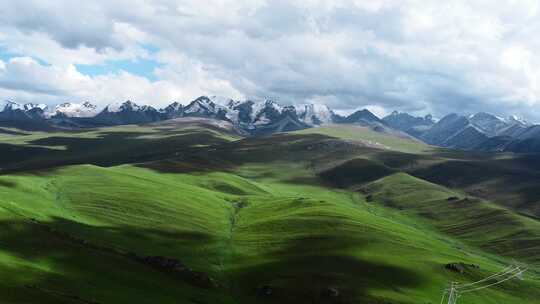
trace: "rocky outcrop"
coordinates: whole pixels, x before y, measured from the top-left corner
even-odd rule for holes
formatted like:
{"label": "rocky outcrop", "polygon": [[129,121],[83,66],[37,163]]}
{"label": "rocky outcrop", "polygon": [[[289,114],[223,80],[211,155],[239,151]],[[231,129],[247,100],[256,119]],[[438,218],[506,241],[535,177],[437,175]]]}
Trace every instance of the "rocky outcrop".
{"label": "rocky outcrop", "polygon": [[457,272],[461,274],[465,273],[468,270],[473,269],[477,269],[481,268],[477,265],[473,264],[467,264],[460,262],[456,262],[458,263],[449,263],[445,265],[445,269],[452,271]]}

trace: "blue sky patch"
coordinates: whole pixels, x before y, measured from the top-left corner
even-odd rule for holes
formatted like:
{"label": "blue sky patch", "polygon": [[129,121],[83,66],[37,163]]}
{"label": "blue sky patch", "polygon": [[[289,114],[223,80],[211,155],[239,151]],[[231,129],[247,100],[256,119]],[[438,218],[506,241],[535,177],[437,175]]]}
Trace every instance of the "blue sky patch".
{"label": "blue sky patch", "polygon": [[140,44],[140,46],[151,54],[155,54],[161,50],[157,47],[151,44]]}
{"label": "blue sky patch", "polygon": [[113,60],[107,61],[103,64],[95,65],[77,64],[76,67],[79,72],[85,75],[92,76],[111,74],[117,74],[123,71],[149,79],[151,81],[156,81],[157,79],[154,73],[154,70],[163,66],[164,65],[154,60],[153,60],[139,58],[135,60]]}
{"label": "blue sky patch", "polygon": [[0,60],[7,62],[11,59],[17,57],[30,57],[36,61],[40,64],[44,66],[49,66],[51,65],[47,62],[39,58],[31,56],[16,53],[8,51],[6,48],[0,45]]}

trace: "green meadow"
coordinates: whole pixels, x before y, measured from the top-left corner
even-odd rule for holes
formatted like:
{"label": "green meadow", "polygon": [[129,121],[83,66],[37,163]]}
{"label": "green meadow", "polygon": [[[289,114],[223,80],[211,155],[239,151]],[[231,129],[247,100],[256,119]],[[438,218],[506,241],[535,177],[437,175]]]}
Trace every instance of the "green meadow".
{"label": "green meadow", "polygon": [[[447,174],[450,181],[440,182],[433,172],[437,166],[448,166],[457,161],[474,163],[483,158],[436,149],[411,140],[355,127],[327,127],[257,138],[242,138],[229,131],[202,124],[184,123],[176,125],[126,126],[78,132],[7,134],[0,136],[0,303],[349,303],[388,304],[439,303],[443,291],[451,281],[470,283],[489,276],[514,263],[529,268],[523,277],[474,293],[464,294],[458,301],[463,304],[540,303],[540,222],[525,198],[514,195],[511,203],[503,200],[519,189],[484,194],[473,191],[477,184],[453,177],[454,170],[441,170],[439,174]],[[160,256],[180,261],[189,271],[174,272],[142,262],[140,257]],[[461,273],[444,267],[449,263],[475,264]],[[486,174],[481,182],[487,184],[501,182]],[[525,182],[535,183],[534,174]]]}

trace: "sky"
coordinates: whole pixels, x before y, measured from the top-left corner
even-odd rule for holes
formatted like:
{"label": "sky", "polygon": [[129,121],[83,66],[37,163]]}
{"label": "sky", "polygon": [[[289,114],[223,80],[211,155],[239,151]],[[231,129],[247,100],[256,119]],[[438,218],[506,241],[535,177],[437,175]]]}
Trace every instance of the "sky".
{"label": "sky", "polygon": [[51,0],[2,0],[0,4],[0,99],[51,104],[88,101],[100,105],[127,100],[159,107],[177,101],[185,104],[201,95],[216,95],[239,99],[273,99],[285,104],[321,103],[341,112],[367,107],[380,116],[395,110],[421,115],[431,113],[439,117],[452,112],[467,114],[483,111],[503,116],[513,114],[540,122],[540,2],[536,0],[465,0],[443,1],[419,0],[203,0],[146,0],[95,0],[91,1]]}

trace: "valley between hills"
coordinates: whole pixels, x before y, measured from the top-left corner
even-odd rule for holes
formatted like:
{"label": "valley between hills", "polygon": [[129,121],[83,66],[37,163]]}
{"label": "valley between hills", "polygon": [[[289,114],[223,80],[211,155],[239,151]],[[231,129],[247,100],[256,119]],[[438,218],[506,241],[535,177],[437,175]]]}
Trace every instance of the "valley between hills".
{"label": "valley between hills", "polygon": [[471,283],[493,275],[513,264],[527,269],[523,276],[476,292],[462,294],[459,304],[535,304],[540,298],[540,159],[536,154],[455,150],[428,145],[410,136],[380,130],[369,126],[349,123],[327,124],[318,127],[254,136],[244,134],[227,121],[196,117],[185,117],[145,123],[77,129],[35,130],[4,126],[0,138],[0,303],[349,303],[388,304],[439,303],[444,289],[452,282]]}

